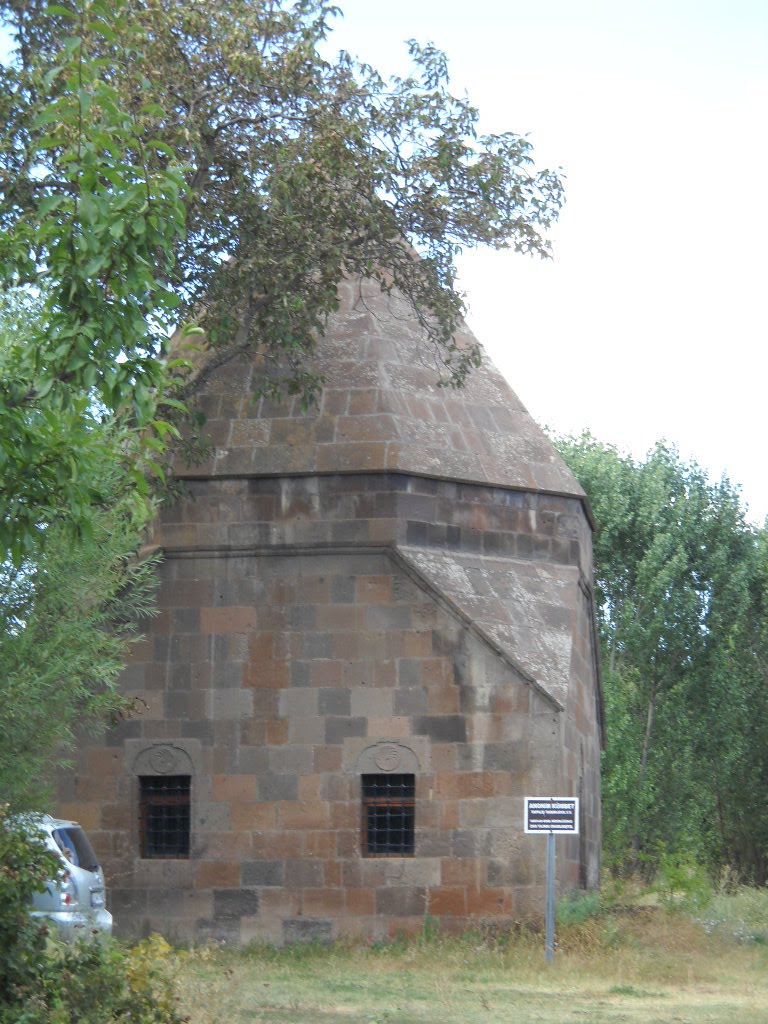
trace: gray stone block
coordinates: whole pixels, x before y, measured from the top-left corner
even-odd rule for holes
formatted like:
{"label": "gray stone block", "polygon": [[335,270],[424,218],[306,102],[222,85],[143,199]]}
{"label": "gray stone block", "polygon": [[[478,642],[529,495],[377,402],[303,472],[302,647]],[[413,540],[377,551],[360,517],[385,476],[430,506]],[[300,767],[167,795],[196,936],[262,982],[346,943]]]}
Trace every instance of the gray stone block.
{"label": "gray stone block", "polygon": [[294,687],[308,687],[311,682],[311,663],[304,661],[292,661],[290,668],[290,684]]}
{"label": "gray stone block", "polygon": [[275,774],[280,775],[297,776],[311,773],[313,769],[314,757],[313,746],[299,746],[293,744],[269,748],[268,756],[270,771]]}
{"label": "gray stone block", "polygon": [[283,861],[247,861],[242,863],[241,876],[243,885],[251,887],[280,887],[284,885],[285,879],[285,867]]}
{"label": "gray stone block", "polygon": [[396,716],[402,716],[423,715],[427,708],[427,695],[425,690],[420,687],[415,687],[408,689],[399,689],[394,692],[393,711]]}
{"label": "gray stone block", "polygon": [[259,799],[264,802],[279,801],[283,800],[292,801],[298,799],[298,778],[294,775],[283,774],[279,775],[263,774],[258,778],[257,782]]}
{"label": "gray stone block", "polygon": [[319,710],[321,715],[349,717],[350,709],[351,702],[349,690],[338,688],[326,688],[319,691]]}
{"label": "gray stone block", "polygon": [[453,831],[451,838],[451,855],[455,858],[474,858],[476,851],[476,836],[474,830],[468,830],[458,829]]}
{"label": "gray stone block", "polygon": [[209,721],[196,721],[192,722],[182,722],[181,727],[181,734],[183,738],[194,738],[200,740],[204,745],[209,746],[213,744],[214,740],[214,730],[213,723]]}
{"label": "gray stone block", "polygon": [[349,604],[354,603],[355,597],[356,581],[354,577],[348,576],[336,576],[331,581],[331,598],[334,603],[340,603]]}
{"label": "gray stone block", "polygon": [[323,863],[318,860],[285,860],[284,867],[285,886],[289,889],[316,888],[323,885]]}
{"label": "gray stone block", "polygon": [[115,926],[119,929],[121,921],[125,919],[142,917],[146,912],[148,904],[148,894],[146,890],[140,890],[116,888],[110,888],[108,892],[108,905],[115,920]]}
{"label": "gray stone block", "polygon": [[311,632],[303,634],[303,654],[305,658],[312,659],[330,659],[333,655],[333,637],[328,633]]}
{"label": "gray stone block", "polygon": [[486,744],[483,753],[483,770],[490,771],[506,771],[516,774],[527,771],[530,765],[530,753],[526,744],[507,742],[509,743],[492,743]]}
{"label": "gray stone block", "polygon": [[264,747],[248,746],[239,746],[238,755],[238,762],[239,772],[243,774],[259,775],[267,771],[268,765],[268,752]]}
{"label": "gray stone block", "polygon": [[397,661],[397,674],[398,682],[401,687],[411,687],[420,686],[422,681],[421,674],[421,663],[418,659],[402,658]]}
{"label": "gray stone block", "polygon": [[258,914],[259,910],[259,893],[254,889],[239,888],[241,889],[230,889],[214,890],[214,918],[216,922],[227,919],[236,918]]}
{"label": "gray stone block", "polygon": [[289,944],[319,942],[324,943],[331,942],[333,938],[333,924],[332,919],[296,918],[285,920],[283,924],[284,941]]}
{"label": "gray stone block", "polygon": [[447,716],[416,716],[413,721],[413,730],[415,734],[427,735],[435,742],[450,742],[465,743],[467,738],[466,725],[466,719],[460,715],[449,715]]}
{"label": "gray stone block", "polygon": [[375,896],[376,913],[381,915],[403,917],[424,915],[426,906],[426,890],[422,887],[393,887],[377,888]]}
{"label": "gray stone block", "polygon": [[360,717],[356,718],[348,717],[327,717],[326,722],[326,744],[340,744],[346,739],[352,737],[366,737],[367,725],[367,719]]}

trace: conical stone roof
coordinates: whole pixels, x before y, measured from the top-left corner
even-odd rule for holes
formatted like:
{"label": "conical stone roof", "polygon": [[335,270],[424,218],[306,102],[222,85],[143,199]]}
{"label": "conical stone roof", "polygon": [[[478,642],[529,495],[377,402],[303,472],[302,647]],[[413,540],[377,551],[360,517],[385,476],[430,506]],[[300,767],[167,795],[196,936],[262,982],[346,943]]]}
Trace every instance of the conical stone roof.
{"label": "conical stone roof", "polygon": [[262,476],[386,471],[583,498],[581,487],[510,387],[486,356],[463,389],[439,388],[434,352],[404,299],[385,295],[373,281],[344,281],[340,287],[340,304],[318,345],[312,368],[326,379],[319,407],[304,413],[297,398],[280,403],[252,397],[261,369],[251,361],[236,361],[216,370],[201,390],[200,400],[214,448],[212,459],[179,472],[185,477]]}

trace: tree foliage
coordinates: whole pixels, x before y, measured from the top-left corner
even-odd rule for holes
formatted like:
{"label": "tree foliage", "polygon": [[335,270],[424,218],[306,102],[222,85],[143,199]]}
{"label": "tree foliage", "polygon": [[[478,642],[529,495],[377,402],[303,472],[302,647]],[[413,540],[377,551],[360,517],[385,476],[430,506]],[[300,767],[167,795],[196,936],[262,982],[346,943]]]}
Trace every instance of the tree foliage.
{"label": "tree foliage", "polygon": [[743,877],[760,883],[768,877],[768,817],[759,800],[768,780],[765,744],[768,715],[765,692],[766,561],[765,536],[746,523],[739,496],[726,480],[713,484],[696,465],[683,463],[675,451],[660,443],[639,463],[588,437],[559,440],[559,450],[584,486],[595,513],[595,583],[601,635],[607,711],[608,739],[604,767],[604,812],[606,847],[615,864],[655,868],[665,851],[685,852],[707,861],[714,870],[729,864]]}
{"label": "tree foliage", "polygon": [[117,691],[117,682],[132,641],[145,618],[153,614],[156,579],[153,560],[142,560],[134,554],[139,537],[119,508],[92,515],[90,534],[74,544],[68,532],[55,526],[37,560],[16,567],[7,562],[0,569],[0,699],[3,709],[3,742],[0,748],[0,783],[4,799],[15,809],[45,805],[55,769],[64,763],[78,733],[91,727],[103,729],[109,719],[133,713],[130,700]]}
{"label": "tree foliage", "polygon": [[[138,115],[124,108],[108,67],[96,53],[122,27],[118,50],[126,70],[136,65],[136,35],[115,4],[77,4],[65,15],[51,13],[65,8],[4,4],[0,9],[11,25],[36,16],[44,22],[57,17],[70,28],[45,55],[38,54],[19,24],[17,59],[0,69],[0,474],[0,549],[16,566],[36,552],[50,524],[63,523],[80,530],[87,525],[90,508],[133,492],[135,514],[146,517],[150,512],[137,495],[149,493],[144,480],[154,453],[173,427],[156,416],[167,399],[167,369],[160,344],[178,300],[162,281],[175,262],[175,245],[183,232],[182,175],[176,167],[150,169],[143,158]],[[91,467],[109,452],[113,466],[121,470],[120,495],[107,497]],[[116,427],[122,443],[113,443]]]}
{"label": "tree foliage", "polygon": [[[16,430],[4,437],[6,461],[0,491],[4,498],[7,520],[17,540],[16,557],[0,561],[0,700],[3,710],[3,743],[0,749],[0,789],[14,810],[41,805],[54,769],[62,763],[78,729],[103,722],[107,717],[126,713],[125,700],[117,694],[116,683],[134,633],[153,607],[154,565],[136,556],[151,503],[141,467],[146,457],[143,439],[118,416],[108,418],[82,396],[57,408],[37,401],[14,418],[15,409],[4,417]],[[39,329],[42,302],[17,291],[0,304],[0,367],[13,369],[16,351],[21,361]],[[24,557],[24,523],[32,536]],[[21,495],[14,490],[14,480],[24,481]]]}
{"label": "tree foliage", "polygon": [[[0,72],[0,286],[30,289],[44,296],[40,331],[0,374],[0,401],[5,437],[23,438],[31,420],[63,412],[87,417],[88,401],[151,429],[172,385],[164,357],[170,323],[198,319],[219,362],[246,348],[289,366],[279,383],[311,400],[319,383],[303,366],[326,315],[336,306],[337,283],[344,274],[364,273],[405,292],[417,307],[447,381],[460,384],[480,353],[458,347],[452,338],[464,307],[455,286],[454,258],[463,246],[484,243],[547,255],[543,232],[557,214],[563,196],[557,175],[531,170],[530,143],[516,134],[480,135],[472,104],[450,94],[445,56],[431,46],[411,45],[414,74],[389,81],[344,54],[328,62],[319,53],[336,10],[322,0],[209,0],[194,4],[173,0],[6,0],[0,10],[17,43],[14,57]],[[4,499],[16,502],[3,520],[3,539],[17,561],[39,538],[31,509],[65,508],[79,499],[75,468],[53,483],[52,500],[41,502],[22,475],[26,445],[19,442],[18,460],[6,459]],[[163,425],[153,437],[157,445],[168,433]]]}

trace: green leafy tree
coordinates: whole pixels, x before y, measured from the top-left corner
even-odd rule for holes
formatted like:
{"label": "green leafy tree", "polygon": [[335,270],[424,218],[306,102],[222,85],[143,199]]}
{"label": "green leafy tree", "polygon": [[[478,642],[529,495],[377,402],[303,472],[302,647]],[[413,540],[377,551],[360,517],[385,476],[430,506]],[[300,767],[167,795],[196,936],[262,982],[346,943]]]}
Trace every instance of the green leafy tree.
{"label": "green leafy tree", "polygon": [[[373,69],[342,54],[333,62],[319,55],[336,9],[321,0],[215,0],[193,4],[176,0],[9,0],[0,9],[17,43],[13,58],[0,72],[0,285],[27,288],[45,295],[40,333],[24,351],[19,371],[0,377],[3,438],[24,438],[31,417],[68,408],[84,415],[89,400],[150,430],[172,389],[164,356],[170,325],[195,316],[217,354],[207,368],[248,349],[288,368],[269,386],[286,387],[311,401],[320,382],[303,368],[317,332],[337,301],[337,285],[343,274],[367,274],[413,299],[448,383],[460,383],[479,358],[478,349],[457,347],[453,336],[464,307],[455,286],[454,258],[463,246],[484,243],[547,255],[543,232],[557,214],[563,195],[557,175],[531,169],[530,143],[514,133],[482,136],[477,131],[478,114],[468,101],[450,95],[445,57],[431,46],[411,45],[414,73],[385,82]],[[43,508],[75,506],[80,496],[74,469],[54,483],[50,503],[27,491],[21,450],[3,478],[14,506],[3,519],[3,539],[17,561],[38,541]],[[185,395],[196,385],[194,377],[183,384]]]}
{"label": "green leafy tree", "polygon": [[[167,368],[160,343],[179,300],[162,281],[175,263],[175,247],[184,230],[183,177],[173,166],[149,168],[144,157],[140,114],[123,106],[105,50],[111,49],[112,62],[130,75],[138,63],[138,38],[118,0],[116,4],[85,3],[65,8],[5,3],[0,10],[17,35],[16,58],[0,69],[0,286],[4,299],[0,316],[0,548],[16,565],[35,553],[51,523],[65,523],[80,530],[102,495],[89,464],[111,449],[114,464],[123,470],[122,490],[143,489],[148,458],[171,428],[156,416],[166,399]],[[57,19],[68,27],[44,55],[36,52],[20,23],[36,15],[43,23]],[[114,425],[143,428],[126,449],[111,443]],[[133,502],[138,514],[149,514],[137,499]]]}
{"label": "green leafy tree", "polygon": [[745,521],[739,497],[726,480],[712,485],[697,466],[683,463],[675,451],[659,444],[639,463],[590,437],[558,441],[561,453],[584,486],[595,512],[595,583],[601,634],[607,710],[608,740],[604,765],[606,847],[614,863],[631,868],[642,864],[652,871],[665,851],[689,853],[717,868],[730,863],[745,877],[766,877],[768,814],[758,809],[759,793],[768,780],[762,742],[768,722],[765,696],[765,543]]}
{"label": "green leafy tree", "polygon": [[79,732],[90,727],[103,729],[108,719],[132,714],[130,699],[117,691],[117,681],[130,645],[145,617],[154,614],[155,563],[134,556],[138,540],[135,529],[119,507],[92,514],[88,535],[75,542],[63,528],[53,526],[47,542],[36,561],[14,566],[9,562],[0,567],[0,697],[3,710],[3,742],[0,748],[0,788],[13,809],[45,806],[54,770],[63,764]]}
{"label": "green leafy tree", "polygon": [[[63,762],[78,730],[103,723],[111,716],[128,713],[125,699],[117,694],[116,683],[130,643],[143,618],[153,612],[154,564],[136,556],[153,503],[141,468],[146,461],[146,446],[136,427],[129,427],[121,417],[107,415],[82,395],[57,410],[41,401],[5,418],[16,427],[16,435],[5,437],[6,470],[1,487],[9,522],[16,526],[24,516],[33,533],[29,556],[0,561],[0,702],[3,708],[3,743],[0,749],[0,792],[13,809],[43,805],[53,770]],[[17,291],[0,302],[0,368],[14,370],[14,352],[23,352],[41,332],[42,300]],[[21,497],[12,490],[8,479],[28,477]]]}

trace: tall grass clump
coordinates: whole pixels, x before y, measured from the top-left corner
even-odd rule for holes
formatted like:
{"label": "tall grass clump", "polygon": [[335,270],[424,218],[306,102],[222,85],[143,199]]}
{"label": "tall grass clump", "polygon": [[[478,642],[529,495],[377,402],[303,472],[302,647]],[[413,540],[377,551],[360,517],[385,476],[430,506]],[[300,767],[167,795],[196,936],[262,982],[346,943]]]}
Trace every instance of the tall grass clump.
{"label": "tall grass clump", "polygon": [[721,891],[714,895],[701,915],[697,918],[704,926],[708,933],[715,934],[741,942],[768,945],[768,888],[760,888],[740,886],[732,891]]}

